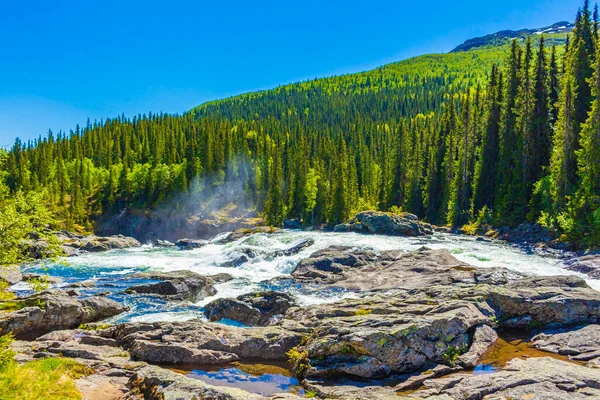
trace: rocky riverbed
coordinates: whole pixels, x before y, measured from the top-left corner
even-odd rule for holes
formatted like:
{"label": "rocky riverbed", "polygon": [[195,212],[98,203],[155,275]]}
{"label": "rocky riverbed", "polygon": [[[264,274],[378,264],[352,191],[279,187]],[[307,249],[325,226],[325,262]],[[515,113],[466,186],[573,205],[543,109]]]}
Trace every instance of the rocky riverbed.
{"label": "rocky riverbed", "polygon": [[[386,224],[389,236],[356,232],[247,231],[217,237],[187,251],[166,243],[80,255],[61,264],[35,264],[24,267],[22,273],[49,273],[54,279],[50,289],[35,294],[25,281],[11,287],[20,296],[0,316],[0,331],[18,336],[14,346],[19,362],[41,357],[72,357],[90,366],[95,372],[77,382],[85,398],[97,398],[98,392],[111,393],[112,398],[183,399],[289,399],[312,397],[327,399],[591,399],[600,397],[600,292],[593,277],[575,271],[554,253],[528,253],[519,247],[429,231],[426,226],[414,225],[417,236],[408,237]],[[409,228],[413,220],[400,221]]]}

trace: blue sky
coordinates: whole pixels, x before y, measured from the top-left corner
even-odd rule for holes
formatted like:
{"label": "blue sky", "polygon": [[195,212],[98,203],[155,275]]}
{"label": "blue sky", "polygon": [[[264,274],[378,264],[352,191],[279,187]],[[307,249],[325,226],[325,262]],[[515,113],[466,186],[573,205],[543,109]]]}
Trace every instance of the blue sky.
{"label": "blue sky", "polygon": [[305,79],[364,70],[386,63],[425,53],[446,52],[469,38],[501,30],[544,26],[562,20],[572,20],[583,0],[504,0],[493,3],[471,0],[459,2],[437,1],[355,1],[180,1],[140,1],[32,0],[34,1],[0,1],[0,146],[11,145],[17,135],[26,141],[48,131],[69,130],[77,123],[124,114],[130,116],[147,111],[177,113],[209,100]]}

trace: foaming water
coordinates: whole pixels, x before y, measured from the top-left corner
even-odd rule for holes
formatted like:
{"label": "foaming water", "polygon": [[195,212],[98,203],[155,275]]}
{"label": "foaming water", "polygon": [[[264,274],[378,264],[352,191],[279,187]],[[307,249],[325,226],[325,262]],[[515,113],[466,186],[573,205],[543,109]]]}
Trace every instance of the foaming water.
{"label": "foaming water", "polygon": [[[416,238],[340,233],[291,231],[284,230],[276,234],[256,234],[229,244],[217,244],[215,240],[202,248],[184,251],[173,248],[157,248],[147,244],[139,248],[89,254],[67,259],[62,263],[30,266],[28,272],[44,273],[62,278],[64,282],[60,287],[79,281],[93,279],[96,284],[93,288],[80,289],[85,296],[109,291],[110,297],[131,307],[130,311],[115,318],[114,322],[129,321],[149,322],[162,321],[181,321],[196,318],[203,318],[202,307],[216,298],[233,297],[254,291],[271,289],[285,291],[294,295],[302,305],[331,302],[350,297],[357,297],[356,293],[333,289],[319,290],[313,287],[300,285],[287,279],[299,261],[310,256],[313,252],[334,245],[345,245],[357,248],[370,248],[376,251],[393,250],[412,251],[424,246],[434,249],[446,249],[460,260],[479,267],[505,267],[518,272],[533,275],[562,275],[567,274],[581,276],[596,290],[600,290],[600,281],[589,279],[584,275],[566,270],[563,262],[554,255],[528,251],[502,242],[480,241],[468,236],[441,234]],[[155,296],[124,295],[123,290],[132,285],[139,284],[141,280],[129,279],[131,273],[146,271],[170,271],[188,270],[204,275],[227,273],[233,276],[233,280],[216,286],[218,293],[195,304],[176,302],[167,302]],[[291,256],[277,256],[276,251],[287,249],[305,239],[314,239],[314,244]],[[31,288],[22,284],[12,289],[20,293],[26,293]]]}

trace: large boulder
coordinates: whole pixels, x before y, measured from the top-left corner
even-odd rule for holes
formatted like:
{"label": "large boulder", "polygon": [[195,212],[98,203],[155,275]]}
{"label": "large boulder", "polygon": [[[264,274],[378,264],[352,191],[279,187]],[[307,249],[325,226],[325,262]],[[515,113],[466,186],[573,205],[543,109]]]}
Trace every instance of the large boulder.
{"label": "large boulder", "polygon": [[280,292],[270,291],[241,295],[234,299],[230,298],[225,298],[217,299],[208,304],[204,308],[204,313],[210,321],[218,321],[224,319],[228,319],[240,322],[243,324],[253,326],[265,326],[270,324],[276,322],[277,318],[286,313],[288,309],[297,305],[294,299],[290,295]]}
{"label": "large boulder", "polygon": [[407,213],[396,214],[387,212],[373,211],[363,211],[358,214],[347,224],[342,224],[334,226],[334,231],[339,232],[356,232],[374,234],[402,236],[422,236],[432,234],[434,231],[431,225],[419,221],[417,216]]}
{"label": "large boulder", "polygon": [[[181,270],[169,272],[159,272],[139,273],[130,275],[130,277],[138,279],[159,280],[160,282],[137,285],[126,289],[125,293],[148,294],[153,294],[162,296],[165,300],[188,301],[194,302],[216,294],[217,292],[214,286],[217,282],[210,277],[200,275],[188,270]],[[224,278],[220,275],[219,279]]]}
{"label": "large boulder", "polygon": [[286,353],[300,342],[302,334],[284,330],[278,327],[271,327],[241,328],[204,322],[199,320],[176,323],[157,323],[153,324],[133,323],[122,324],[118,326],[113,337],[131,354],[134,359],[153,363],[170,364],[225,364],[242,359],[251,360],[262,360],[283,361],[288,359]]}
{"label": "large boulder", "polygon": [[207,244],[208,244],[208,241],[204,240],[198,240],[185,238],[177,241],[175,244],[180,250],[191,250],[203,247]]}
{"label": "large boulder", "polygon": [[28,339],[33,339],[54,330],[71,329],[77,328],[81,324],[98,321],[125,312],[127,308],[114,301],[102,296],[96,296],[80,299],[70,296],[62,290],[52,289],[26,298],[0,302],[0,307],[6,311],[0,314],[0,335],[12,332],[17,338]]}
{"label": "large boulder", "polygon": [[280,324],[289,331],[310,331],[297,352],[306,358],[295,365],[297,373],[309,378],[329,378],[343,376],[352,376],[360,378],[381,378],[389,375],[417,371],[432,364],[446,363],[454,365],[462,353],[468,352],[471,346],[473,333],[482,326],[489,323],[489,318],[470,302],[461,300],[435,301],[425,295],[409,291],[394,291],[356,299],[350,299],[334,303],[290,309]]}
{"label": "large boulder", "polygon": [[435,285],[474,284],[505,284],[523,276],[502,268],[476,268],[458,260],[445,250],[432,250],[424,247],[416,251],[407,253],[395,250],[378,252],[342,246],[333,246],[316,252],[307,259],[301,261],[291,273],[294,278],[303,282],[339,287],[351,290],[380,290],[400,288],[423,288]]}
{"label": "large boulder", "polygon": [[241,228],[229,233],[223,237],[215,241],[215,243],[224,244],[234,242],[246,237],[256,234],[264,233],[265,234],[270,234],[275,233],[279,231],[279,229],[271,226],[257,226],[259,227],[247,228]]}
{"label": "large boulder", "polygon": [[274,254],[275,257],[288,256],[294,255],[311,246],[315,243],[314,239],[310,238],[306,238],[298,241],[288,248],[281,250],[276,251]]}

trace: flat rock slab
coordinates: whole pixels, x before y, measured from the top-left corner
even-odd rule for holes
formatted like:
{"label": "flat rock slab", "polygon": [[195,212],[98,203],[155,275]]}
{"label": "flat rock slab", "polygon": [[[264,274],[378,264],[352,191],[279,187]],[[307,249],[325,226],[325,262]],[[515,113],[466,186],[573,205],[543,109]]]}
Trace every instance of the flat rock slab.
{"label": "flat rock slab", "polygon": [[470,399],[561,399],[593,399],[600,398],[600,369],[589,368],[564,361],[557,360],[549,357],[543,357],[524,360],[514,359],[502,370],[492,374],[474,375],[461,374],[437,380],[424,381],[425,389],[411,394],[410,398],[463,400]]}
{"label": "flat rock slab", "polygon": [[284,330],[280,327],[250,328],[240,328],[200,321],[190,321],[178,323],[157,323],[153,324],[131,323],[119,325],[115,331],[114,336],[121,346],[128,350],[134,359],[153,363],[172,364],[223,364],[242,359],[283,361],[288,359],[286,353],[300,342],[302,334]]}
{"label": "flat rock slab", "polygon": [[81,299],[74,296],[70,296],[64,291],[57,289],[52,289],[24,298],[2,303],[14,303],[18,309],[11,312],[0,313],[0,334],[5,334],[11,332],[19,339],[33,339],[55,330],[73,329],[83,324],[98,321],[124,312],[128,308],[116,302],[103,296],[94,296]]}
{"label": "flat rock slab", "polygon": [[445,250],[432,250],[425,247],[413,252],[391,251],[376,252],[372,250],[356,249],[345,246],[333,246],[314,253],[307,259],[302,260],[292,272],[292,277],[300,281],[332,287],[340,287],[350,290],[360,291],[405,288],[424,288],[436,285],[475,284],[504,284],[523,277],[504,268],[477,268],[458,260]]}
{"label": "flat rock slab", "polygon": [[575,360],[582,361],[589,361],[600,357],[600,325],[593,325],[581,327],[565,332],[559,333],[543,333],[536,336],[532,339],[534,346],[538,349],[568,356]]}

